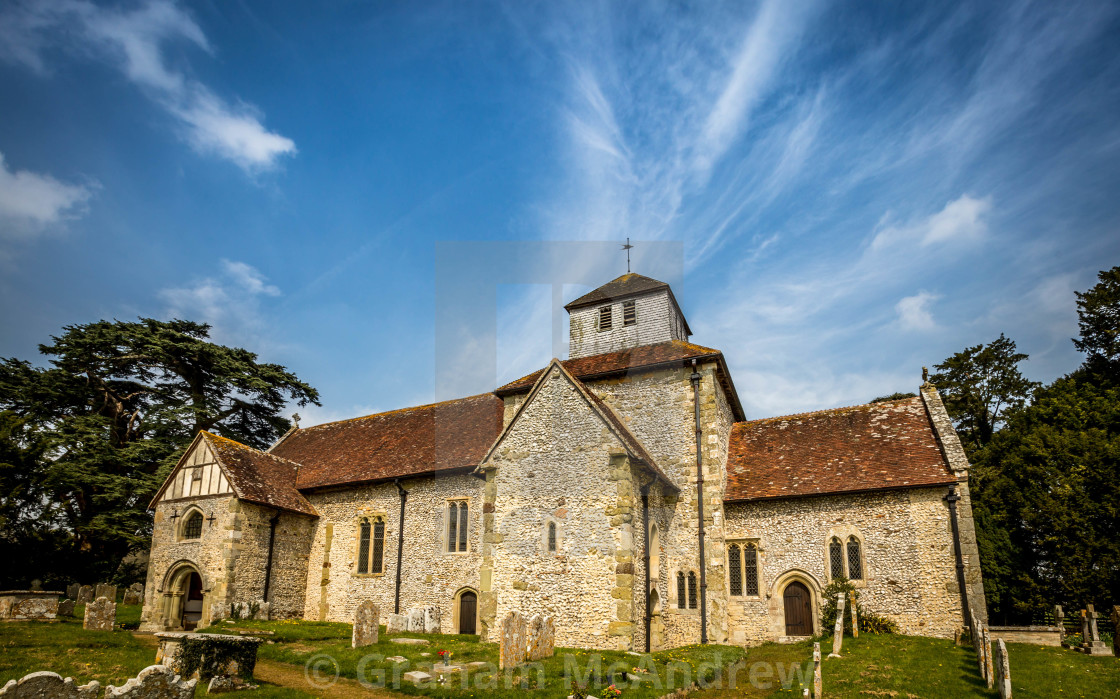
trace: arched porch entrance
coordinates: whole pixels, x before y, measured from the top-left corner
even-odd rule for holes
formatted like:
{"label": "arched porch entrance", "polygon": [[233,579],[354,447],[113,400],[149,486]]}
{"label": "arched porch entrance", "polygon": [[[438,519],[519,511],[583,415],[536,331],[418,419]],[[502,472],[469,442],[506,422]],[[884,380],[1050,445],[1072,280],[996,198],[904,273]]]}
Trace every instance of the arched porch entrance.
{"label": "arched porch entrance", "polygon": [[478,634],[478,599],[477,592],[471,588],[465,588],[456,593],[453,609],[453,617],[452,622],[454,633],[463,634]]}
{"label": "arched porch entrance", "polygon": [[819,632],[819,618],[822,587],[813,575],[802,569],[790,569],[777,576],[769,586],[767,594],[771,638],[776,641],[795,641]]}
{"label": "arched porch entrance", "polygon": [[185,630],[190,631],[209,624],[209,613],[206,596],[209,591],[199,570],[193,563],[181,561],[170,567],[161,590],[162,612],[160,616],[160,626],[166,630]]}

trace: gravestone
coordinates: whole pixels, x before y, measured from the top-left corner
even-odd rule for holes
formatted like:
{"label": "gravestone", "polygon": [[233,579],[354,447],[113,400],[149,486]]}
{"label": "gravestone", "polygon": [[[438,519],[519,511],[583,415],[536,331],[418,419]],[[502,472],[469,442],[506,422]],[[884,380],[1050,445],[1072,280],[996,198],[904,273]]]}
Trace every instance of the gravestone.
{"label": "gravestone", "polygon": [[387,625],[387,633],[398,633],[408,631],[408,615],[394,614],[388,614]]}
{"label": "gravestone", "polygon": [[33,579],[30,584],[30,590],[36,592],[42,591],[42,581],[38,579]]}
{"label": "gravestone", "polygon": [[522,664],[525,660],[527,652],[527,626],[524,617],[516,611],[510,611],[502,622],[500,631],[499,668],[503,669],[516,667]]}
{"label": "gravestone", "polygon": [[112,631],[115,625],[116,603],[105,597],[100,597],[85,606],[83,629],[89,630]]}
{"label": "gravestone", "polygon": [[554,643],[555,631],[553,619],[549,616],[536,615],[529,623],[528,628],[527,655],[528,660],[534,661],[554,656]]}
{"label": "gravestone", "polygon": [[78,595],[81,587],[78,583],[73,583],[68,585],[66,589],[66,595],[67,599],[73,600],[77,600]]}
{"label": "gravestone", "polygon": [[441,633],[441,614],[439,606],[430,606],[423,608],[424,614],[423,629],[424,633],[433,634]]}
{"label": "gravestone", "polygon": [[821,699],[823,688],[822,683],[821,660],[821,652],[820,643],[816,642],[814,646],[813,658],[814,664],[813,689],[813,697],[816,699]]}
{"label": "gravestone", "polygon": [[117,598],[117,586],[105,583],[98,583],[94,594],[95,598],[99,598],[104,597],[115,602]]}
{"label": "gravestone", "polygon": [[184,680],[169,667],[162,665],[152,665],[141,671],[137,677],[129,679],[125,684],[119,687],[110,685],[105,692],[105,699],[193,699],[198,679]]}
{"label": "gravestone", "polygon": [[94,591],[92,587],[88,585],[82,585],[79,590],[76,600],[79,604],[88,604],[94,600]]}
{"label": "gravestone", "polygon": [[417,670],[407,672],[402,675],[403,679],[404,679],[415,684],[422,684],[431,680],[432,676],[428,673]]}
{"label": "gravestone", "polygon": [[1054,611],[1055,623],[1059,630],[1059,645],[1064,645],[1065,641],[1064,613],[1061,605],[1055,605]]}
{"label": "gravestone", "polygon": [[995,683],[1001,699],[1010,699],[1012,696],[1011,682],[1008,653],[1004,640],[1001,638],[996,640],[995,647],[995,665],[996,681]]}
{"label": "gravestone", "polygon": [[832,650],[828,657],[840,657],[840,651],[842,647],[845,604],[845,593],[836,593],[836,605],[837,609],[834,630],[834,640]]}
{"label": "gravestone", "polygon": [[982,622],[982,629],[983,643],[985,658],[985,678],[987,682],[987,688],[992,689],[994,682],[994,676],[992,650],[992,644],[990,634],[990,630],[987,624]]}
{"label": "gravestone", "polygon": [[142,597],[144,592],[144,583],[136,582],[129,586],[129,589],[135,591]]}
{"label": "gravestone", "polygon": [[857,606],[853,597],[850,603],[851,620],[853,629],[853,638],[858,638],[859,633],[858,628],[859,623]]}
{"label": "gravestone", "polygon": [[95,680],[86,685],[78,686],[72,678],[63,678],[55,672],[41,671],[28,674],[19,680],[10,680],[0,691],[0,699],[97,699],[101,685]]}
{"label": "gravestone", "polygon": [[425,613],[423,608],[411,608],[408,613],[408,631],[420,633],[424,632]]}
{"label": "gravestone", "polygon": [[142,601],[141,596],[135,590],[127,589],[124,594],[122,604],[129,605],[139,605]]}
{"label": "gravestone", "polygon": [[76,603],[71,599],[67,599],[59,602],[57,615],[60,617],[73,617]]}
{"label": "gravestone", "polygon": [[1100,640],[1097,622],[1097,614],[1093,605],[1087,605],[1087,610],[1082,610],[1083,643],[1078,651],[1091,655],[1110,655],[1111,651],[1105,643]]}
{"label": "gravestone", "polygon": [[352,647],[356,648],[378,643],[379,633],[379,608],[377,604],[368,599],[361,602],[355,612],[352,636]]}
{"label": "gravestone", "polygon": [[1114,605],[1112,609],[1111,619],[1113,627],[1113,652],[1116,657],[1120,657],[1120,605]]}
{"label": "gravestone", "polygon": [[25,620],[53,620],[57,616],[59,601],[62,591],[57,591],[6,590],[0,592],[0,619]]}

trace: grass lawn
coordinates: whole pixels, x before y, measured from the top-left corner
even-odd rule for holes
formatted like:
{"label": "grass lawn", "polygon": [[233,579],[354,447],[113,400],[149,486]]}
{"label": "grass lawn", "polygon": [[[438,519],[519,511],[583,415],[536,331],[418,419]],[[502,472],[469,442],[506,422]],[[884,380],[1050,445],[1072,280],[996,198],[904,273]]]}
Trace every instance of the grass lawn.
{"label": "grass lawn", "polygon": [[[240,621],[218,623],[206,631],[256,633],[277,643],[261,645],[258,657],[306,668],[310,662],[313,675],[329,680],[334,674],[411,694],[438,697],[566,697],[571,687],[564,682],[565,674],[577,680],[596,696],[610,683],[626,684],[624,696],[639,699],[661,697],[673,688],[689,686],[700,677],[715,678],[743,656],[743,649],[731,646],[690,646],[648,656],[616,651],[592,651],[558,648],[554,657],[507,672],[497,670],[498,645],[480,642],[476,636],[458,635],[393,634],[428,641],[426,645],[407,645],[391,641],[382,628],[379,643],[358,649],[350,648],[351,625],[293,621]],[[453,665],[479,662],[485,665],[445,675],[445,685],[416,686],[401,677],[415,668],[429,673],[441,650],[451,651]],[[387,658],[397,656],[407,659],[403,662],[390,662]],[[647,672],[634,673],[635,666]]]}

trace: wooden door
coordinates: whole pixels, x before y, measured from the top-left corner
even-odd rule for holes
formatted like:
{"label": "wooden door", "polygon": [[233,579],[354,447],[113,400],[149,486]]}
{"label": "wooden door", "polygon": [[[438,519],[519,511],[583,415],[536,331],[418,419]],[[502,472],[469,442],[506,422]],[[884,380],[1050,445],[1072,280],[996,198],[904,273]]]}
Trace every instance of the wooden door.
{"label": "wooden door", "polygon": [[459,625],[459,634],[476,634],[476,621],[477,597],[474,592],[467,591],[460,594]]}
{"label": "wooden door", "polygon": [[812,618],[812,607],[809,589],[803,584],[794,580],[785,589],[783,598],[784,603],[786,630],[786,636],[811,636],[813,627]]}

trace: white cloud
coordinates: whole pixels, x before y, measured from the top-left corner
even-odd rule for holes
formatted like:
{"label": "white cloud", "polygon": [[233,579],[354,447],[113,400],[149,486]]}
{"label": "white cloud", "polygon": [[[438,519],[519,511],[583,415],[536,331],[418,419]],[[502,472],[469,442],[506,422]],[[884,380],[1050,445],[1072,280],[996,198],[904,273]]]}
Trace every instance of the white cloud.
{"label": "white cloud", "polygon": [[281,292],[277,287],[267,284],[264,276],[259,270],[246,263],[222,259],[220,263],[220,275],[198,279],[186,286],[165,288],[158,292],[158,297],[165,305],[164,316],[209,323],[213,329],[213,336],[220,341],[241,343],[254,338],[266,328],[261,312],[261,298],[278,296]]}
{"label": "white cloud", "polygon": [[915,244],[925,247],[936,244],[955,242],[976,242],[988,232],[988,223],[987,219],[992,207],[991,196],[980,199],[975,198],[967,194],[963,194],[958,198],[947,203],[944,208],[922,220],[903,226],[891,225],[884,223],[877,232],[871,244],[873,250],[880,249],[899,244]]}
{"label": "white cloud", "polygon": [[934,329],[936,325],[929,307],[934,301],[938,300],[940,296],[923,291],[915,295],[902,298],[895,306],[899,322],[904,329],[911,330],[926,331]]}
{"label": "white cloud", "polygon": [[267,130],[262,123],[259,111],[247,105],[231,106],[205,85],[168,66],[164,54],[165,44],[177,41],[185,41],[209,53],[210,45],[198,24],[174,0],[151,0],[135,9],[123,10],[100,7],[87,0],[40,0],[36,2],[15,3],[0,15],[0,46],[0,57],[23,64],[40,73],[45,72],[44,48],[53,43],[62,48],[91,52],[118,68],[154,101],[176,118],[186,140],[199,152],[211,153],[231,161],[249,173],[274,167],[282,156],[294,154],[297,148],[291,139]]}
{"label": "white cloud", "polygon": [[236,261],[222,260],[222,267],[226,274],[239,286],[251,294],[263,294],[271,296],[280,296],[280,291],[276,286],[265,284],[265,277],[255,268],[245,263]]}
{"label": "white cloud", "polygon": [[91,191],[87,186],[64,183],[50,176],[24,170],[18,171],[10,170],[4,160],[4,156],[0,152],[0,219],[6,222],[0,233],[31,233],[66,219],[80,216],[84,203],[91,197]]}

